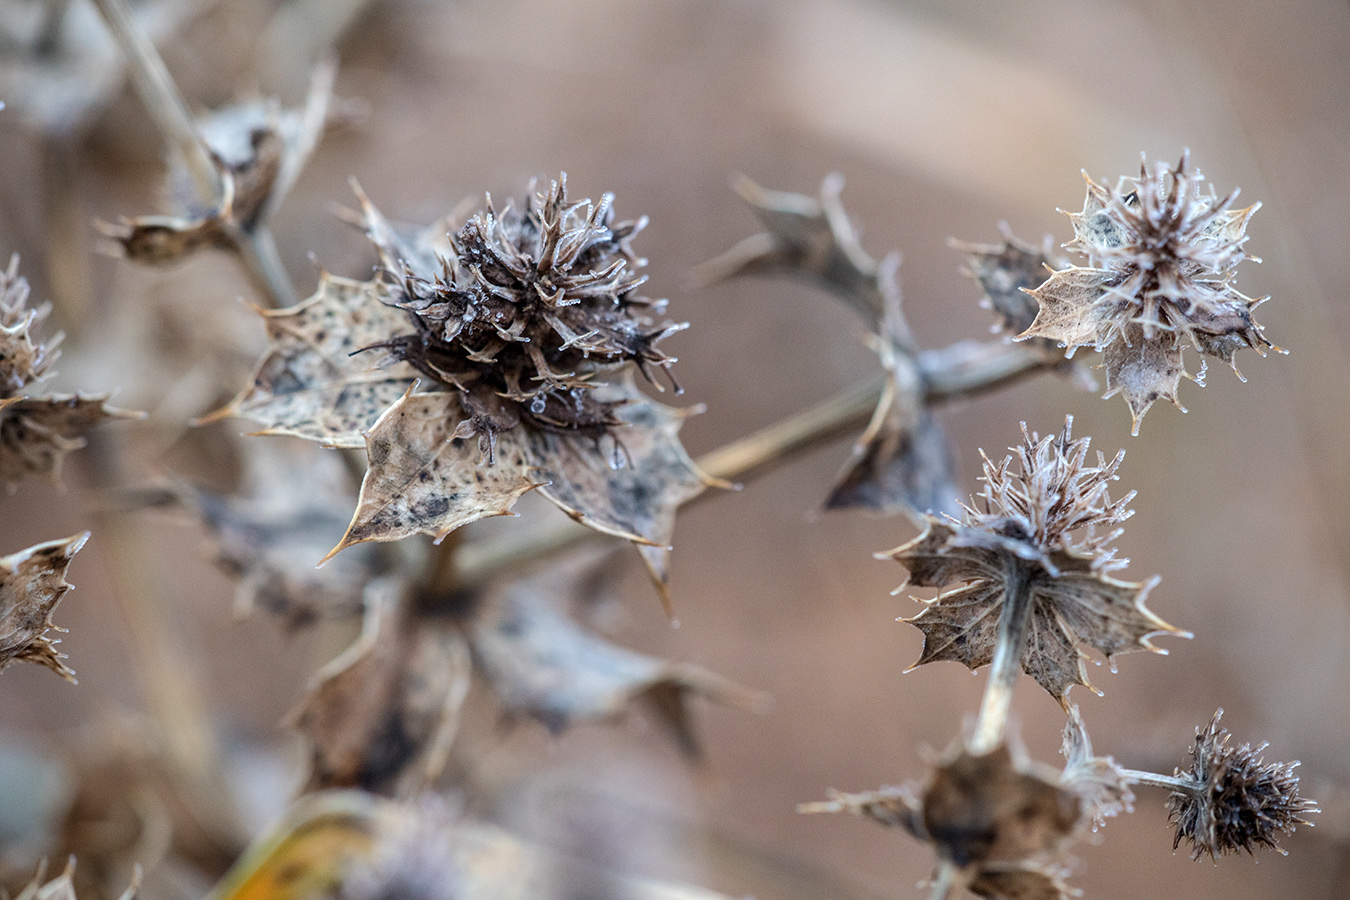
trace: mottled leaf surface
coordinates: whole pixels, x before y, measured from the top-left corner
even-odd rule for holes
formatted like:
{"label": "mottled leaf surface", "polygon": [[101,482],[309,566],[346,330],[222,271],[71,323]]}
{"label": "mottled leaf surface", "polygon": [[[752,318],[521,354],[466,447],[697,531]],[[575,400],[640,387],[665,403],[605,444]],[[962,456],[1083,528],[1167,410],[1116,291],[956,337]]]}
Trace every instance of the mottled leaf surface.
{"label": "mottled leaf surface", "polygon": [[53,625],[51,618],[55,607],[71,586],[64,577],[72,557],[83,546],[90,534],[86,532],[69,538],[42,543],[13,554],[0,558],[0,671],[16,661],[26,661],[45,666],[73,683],[75,673],[63,662],[64,656],[53,647],[56,641],[47,636],[48,629],[62,630]]}
{"label": "mottled leaf surface", "polygon": [[404,585],[394,578],[372,581],[366,593],[366,617],[360,637],[349,649],[319,671],[293,721],[309,739],[312,751],[308,791],[332,787],[357,787],[377,793],[404,794],[421,789],[439,774],[467,687],[470,661],[461,637],[452,630],[419,626],[408,618],[403,606]]}
{"label": "mottled leaf surface", "polygon": [[1182,360],[1182,345],[1175,334],[1158,334],[1151,340],[1146,340],[1141,325],[1128,325],[1123,331],[1121,337],[1106,348],[1102,365],[1106,371],[1107,390],[1105,398],[1121,392],[1127,402],[1133,419],[1132,432],[1137,435],[1142,418],[1156,400],[1165,400],[1185,411],[1177,399],[1177,392],[1181,378],[1186,374]]}
{"label": "mottled leaf surface", "polygon": [[[525,446],[529,459],[548,483],[540,492],[579,522],[597,530],[643,544],[668,548],[673,533],[675,514],[681,504],[702,492],[707,483],[679,442],[678,432],[687,413],[645,399],[634,387],[626,386],[605,392],[606,399],[616,399],[619,390],[630,401],[617,412],[625,426],[611,429],[611,438],[600,441],[585,435],[569,435],[539,430],[529,431]],[[664,560],[658,562],[663,573]]]}
{"label": "mottled leaf surface", "polygon": [[360,351],[411,331],[404,315],[380,302],[380,286],[374,282],[359,282],[323,273],[316,294],[290,310],[262,311],[271,347],[255,373],[253,385],[219,413],[247,418],[260,424],[262,433],[292,435],[335,447],[360,448],[365,446],[364,432],[413,385],[416,374],[406,363],[391,362],[379,350]]}
{"label": "mottled leaf surface", "polygon": [[397,540],[415,534],[427,534],[439,539],[460,526],[486,517],[506,515],[521,495],[539,486],[527,448],[522,446],[522,428],[498,436],[492,462],[483,459],[477,437],[453,437],[465,417],[456,393],[413,394],[409,391],[384,413],[366,437],[368,465],[355,514],[345,535],[332,554],[359,542]]}
{"label": "mottled leaf surface", "polygon": [[1082,345],[1098,345],[1110,324],[1116,305],[1102,298],[1111,286],[1120,280],[1120,274],[1098,269],[1071,267],[1054,273],[1029,295],[1038,303],[1038,311],[1032,324],[1019,337],[1024,338],[1038,337],[1058,342],[1070,348]]}

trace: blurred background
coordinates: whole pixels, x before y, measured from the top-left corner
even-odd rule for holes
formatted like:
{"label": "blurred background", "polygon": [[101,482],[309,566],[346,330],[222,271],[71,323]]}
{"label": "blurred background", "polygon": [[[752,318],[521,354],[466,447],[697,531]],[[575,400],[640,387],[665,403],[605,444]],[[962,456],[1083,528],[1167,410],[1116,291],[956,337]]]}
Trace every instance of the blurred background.
{"label": "blurred background", "polygon": [[[1270,759],[1302,759],[1303,787],[1325,811],[1274,854],[1199,863],[1172,847],[1161,793],[1141,790],[1135,810],[1074,847],[1072,883],[1088,897],[1337,898],[1350,888],[1350,465],[1346,461],[1350,259],[1350,6],[1340,0],[1264,3],[1209,0],[1037,0],[1016,4],[858,0],[370,0],[364,3],[234,1],[169,9],[156,42],[190,102],[205,109],[260,92],[295,105],[331,29],[341,61],[336,89],[346,121],[328,133],[273,223],[285,264],[302,296],[313,290],[317,268],[365,278],[374,260],[362,236],[332,213],[352,204],[351,177],[391,219],[427,224],[466,198],[520,196],[530,179],[565,172],[576,197],[613,191],[619,218],[651,216],[636,249],[649,258],[650,290],[692,327],[667,342],[689,402],[708,406],[682,433],[694,456],[836,393],[876,369],[860,320],[831,298],[796,282],[746,280],[698,290],[690,270],[759,228],[728,182],[738,172],[768,187],[814,195],[827,172],[845,174],[844,202],[874,257],[898,248],[907,315],[925,348],[986,336],[992,323],[948,238],[995,243],[1000,220],[1026,241],[1072,236],[1061,209],[1080,209],[1083,168],[1101,182],[1137,172],[1139,154],[1173,161],[1185,147],[1221,195],[1240,185],[1242,205],[1260,200],[1238,289],[1273,299],[1257,316],[1287,356],[1238,355],[1247,384],[1219,366],[1180,393],[1189,413],[1158,405],[1132,438],[1127,407],[1048,375],[941,412],[959,452],[963,491],[978,490],[979,448],[1000,457],[1023,422],[1045,434],[1068,414],[1107,456],[1127,447],[1120,488],[1140,491],[1120,546],[1131,578],[1162,577],[1148,605],[1195,640],[1160,639],[1171,656],[1129,655],[1091,675],[1105,696],[1074,690],[1096,748],[1128,766],[1170,773],[1218,706],[1237,741],[1270,742]],[[708,765],[692,770],[644,718],[552,736],[529,723],[503,736],[484,718],[469,774],[490,816],[533,838],[651,875],[759,898],[917,898],[932,856],[908,837],[860,820],[795,814],[796,803],[924,777],[926,754],[946,746],[977,707],[984,679],[948,662],[905,673],[921,647],[918,630],[894,621],[919,605],[891,594],[905,570],[871,557],[915,536],[906,521],[817,511],[849,447],[843,440],[680,515],[670,582],[680,628],[673,629],[635,566],[617,632],[627,646],[704,666],[775,696],[767,715],[700,707]],[[16,251],[37,298],[57,297],[66,340],[57,388],[113,391],[115,405],[154,411],[152,423],[200,416],[244,384],[262,342],[249,285],[230,258],[202,254],[170,270],[143,269],[95,253],[94,221],[157,211],[163,170],[160,138],[114,66],[82,74],[44,107],[14,56],[0,56],[7,109],[0,113],[0,257]],[[281,720],[341,641],[320,629],[289,636],[264,616],[232,620],[232,584],[206,561],[201,530],[179,515],[139,517],[155,553],[144,578],[169,599],[161,629],[193,664],[181,679],[199,690],[233,754],[232,778],[259,824],[293,788],[300,754]],[[30,665],[0,675],[0,743],[13,760],[0,777],[52,784],[32,816],[60,807],[61,777],[52,767],[145,706],[136,641],[108,587],[109,542],[96,532],[69,572],[76,589],[57,611],[78,688]],[[0,553],[92,527],[79,453],[58,491],[30,482],[0,501]],[[169,472],[228,486],[239,462],[210,429],[165,442],[144,439],[135,484]],[[1017,724],[1031,756],[1055,764],[1063,713],[1028,681],[1016,697]],[[521,503],[525,517],[483,523],[484,535],[507,534],[544,506]],[[123,312],[136,303],[156,309],[156,332],[127,335],[145,324]],[[213,343],[220,370],[201,376],[191,358]],[[32,0],[0,0],[4,15],[23,19]]]}

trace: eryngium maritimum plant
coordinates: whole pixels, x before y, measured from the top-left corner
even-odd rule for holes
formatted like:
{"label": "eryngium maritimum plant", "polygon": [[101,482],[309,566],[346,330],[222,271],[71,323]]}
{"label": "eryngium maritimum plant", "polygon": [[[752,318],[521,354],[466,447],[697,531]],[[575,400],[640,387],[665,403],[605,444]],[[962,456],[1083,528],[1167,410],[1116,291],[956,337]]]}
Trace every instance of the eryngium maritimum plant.
{"label": "eryngium maritimum plant", "polygon": [[683,325],[654,321],[666,304],[637,293],[645,281],[629,243],[644,221],[614,223],[611,200],[568,202],[565,179],[498,212],[491,203],[461,226],[446,219],[414,234],[395,228],[362,196],[362,222],[381,257],[381,268],[369,283],[324,276],[314,297],[290,309],[265,313],[273,349],[260,365],[252,385],[224,411],[260,421],[265,432],[299,436],[337,447],[364,447],[370,460],[355,516],[338,549],[363,541],[400,539],[419,532],[439,538],[474,519],[506,514],[523,493],[537,488],[581,523],[639,544],[657,582],[662,581],[675,508],[706,485],[675,436],[686,413],[650,402],[634,385],[632,368],[650,378],[675,362],[655,345]]}
{"label": "eryngium maritimum plant", "polygon": [[[1132,412],[1134,433],[1154,400],[1165,399],[1180,407],[1175,393],[1185,370],[1181,353],[1188,344],[1203,355],[1220,359],[1237,370],[1232,357],[1239,348],[1274,349],[1252,317],[1252,310],[1267,298],[1251,299],[1233,287],[1237,265],[1251,256],[1244,249],[1247,221],[1260,205],[1232,210],[1237,190],[1219,199],[1204,183],[1200,171],[1189,168],[1187,152],[1174,167],[1142,161],[1138,178],[1123,177],[1115,188],[1099,185],[1086,175],[1087,195],[1081,213],[1069,213],[1076,239],[1064,246],[1088,257],[1089,267],[1071,267],[1056,271],[1031,293],[1041,307],[1032,325],[1020,336],[1049,338],[1073,349],[1087,345],[1104,352],[1108,396],[1122,392]],[[1203,384],[1204,366],[1194,380]]]}
{"label": "eryngium maritimum plant", "polygon": [[[1095,465],[1088,464],[1089,438],[1071,438],[1072,416],[1060,434],[1041,437],[1023,428],[1023,443],[999,464],[984,456],[984,492],[964,508],[961,518],[925,516],[926,529],[918,538],[886,554],[911,570],[907,585],[944,589],[918,615],[906,620],[924,632],[924,649],[916,666],[940,659],[956,660],[974,670],[994,660],[997,645],[1011,641],[1022,668],[1063,705],[1070,687],[1087,683],[1085,663],[1091,648],[1109,659],[1118,653],[1142,649],[1164,652],[1150,644],[1149,637],[1161,633],[1182,634],[1149,611],[1143,602],[1158,578],[1137,584],[1110,576],[1129,562],[1116,557],[1112,542],[1121,534],[1116,526],[1132,513],[1126,508],[1134,493],[1112,501],[1107,490],[1124,456],[1123,450],[1109,463],[1099,451]],[[1021,638],[1003,635],[1000,619],[1025,619]]]}

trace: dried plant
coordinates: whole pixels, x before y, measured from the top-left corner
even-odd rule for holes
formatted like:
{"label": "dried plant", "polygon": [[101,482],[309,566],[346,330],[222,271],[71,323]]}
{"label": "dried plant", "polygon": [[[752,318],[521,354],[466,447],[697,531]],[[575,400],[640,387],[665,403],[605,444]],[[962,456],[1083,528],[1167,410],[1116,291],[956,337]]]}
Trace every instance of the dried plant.
{"label": "dried plant", "polygon": [[[222,408],[197,421],[216,455],[195,461],[215,476],[210,487],[173,473],[144,474],[192,442],[180,404],[164,403],[153,452],[116,439],[92,441],[87,479],[98,502],[89,510],[127,621],[150,713],[126,741],[105,728],[73,754],[59,833],[40,849],[80,856],[82,900],[208,896],[213,900],[474,900],[521,896],[727,900],[713,891],[634,877],[615,861],[577,861],[489,821],[503,778],[485,749],[513,726],[560,733],[644,711],[689,764],[708,761],[694,715],[703,701],[762,712],[769,697],[693,663],[639,652],[611,641],[599,615],[619,572],[613,552],[580,546],[599,535],[633,544],[671,613],[669,558],[678,512],[840,435],[858,435],[823,504],[902,517],[920,533],[882,555],[909,570],[905,586],[933,590],[908,622],[923,634],[917,667],[948,659],[989,675],[971,726],[908,783],[801,804],[802,813],[846,812],[904,832],[933,852],[930,897],[1067,900],[1071,843],[1135,807],[1135,789],[1165,789],[1176,849],[1184,839],[1197,859],[1272,848],[1318,809],[1301,795],[1294,763],[1264,762],[1262,746],[1233,745],[1217,714],[1197,732],[1188,765],[1171,776],[1127,768],[1096,752],[1071,688],[1089,685],[1086,663],[1154,647],[1156,635],[1188,637],[1145,606],[1158,578],[1127,582],[1116,548],[1134,493],[1111,495],[1125,451],[1109,459],[1071,428],[1042,436],[1025,425],[1007,457],[982,456],[983,490],[963,504],[942,406],[1052,371],[1091,386],[1075,349],[1102,350],[1107,395],[1124,394],[1136,431],[1153,401],[1176,400],[1186,347],[1232,365],[1238,349],[1274,350],[1235,283],[1253,211],[1210,189],[1186,155],[1105,188],[1089,178],[1083,211],[1069,214],[1079,267],[1001,227],[998,244],[952,242],[996,320],[993,338],[927,349],[904,313],[898,252],[871,256],[832,176],[810,197],[738,180],[735,186],[763,227],[699,269],[702,283],[765,275],[801,278],[831,294],[859,316],[880,367],[872,378],[836,397],[693,460],[679,437],[692,412],[655,402],[649,391],[681,393],[671,352],[690,323],[667,318],[667,300],[650,297],[636,245],[647,218],[619,219],[610,193],[594,201],[570,196],[566,175],[418,228],[395,223],[352,181],[361,209],[341,214],[365,233],[364,281],[320,270],[311,296],[300,301],[275,244],[277,214],[334,115],[335,58],[315,39],[308,58],[279,68],[315,73],[298,108],[261,95],[194,114],[148,38],[158,5],[97,0],[88,8],[45,0],[39,17],[0,11],[0,34],[16,33],[17,58],[0,59],[0,94],[45,65],[51,96],[22,97],[35,127],[62,140],[89,127],[122,75],[122,64],[89,57],[87,85],[70,84],[71,50],[100,13],[167,151],[166,216],[125,216],[102,228],[115,253],[134,263],[176,263],[204,248],[227,252],[249,277],[268,344],[246,388],[224,383],[222,360],[245,352],[203,325],[174,348],[194,384],[184,394]],[[237,583],[235,613],[272,615],[288,636],[313,629],[323,652],[286,723],[305,751],[281,820],[259,836],[236,812],[217,725],[203,709],[193,668],[176,649],[168,604],[143,577],[157,551],[138,536],[135,511],[148,505],[188,515],[207,536],[206,555]],[[40,335],[50,308],[32,305],[16,256],[0,278],[0,482],[58,474],[94,423],[136,415],[106,405],[110,395],[46,394],[60,338]],[[75,681],[50,634],[69,564],[88,532],[0,557],[0,668],[28,660]],[[1065,715],[1060,768],[1030,760],[1009,725],[1022,672],[1057,700]],[[75,900],[74,856],[62,876],[12,882],[20,900]],[[528,507],[534,491],[567,515],[493,533],[475,523]],[[217,423],[233,416],[255,422],[258,433],[310,442],[236,440]],[[324,13],[345,27],[361,0]]]}

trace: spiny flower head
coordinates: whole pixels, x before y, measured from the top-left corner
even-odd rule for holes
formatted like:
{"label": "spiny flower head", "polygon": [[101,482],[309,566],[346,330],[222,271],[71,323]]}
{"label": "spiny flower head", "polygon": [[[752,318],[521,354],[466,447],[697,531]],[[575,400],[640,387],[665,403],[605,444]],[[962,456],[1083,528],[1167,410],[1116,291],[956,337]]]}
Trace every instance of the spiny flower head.
{"label": "spiny flower head", "polygon": [[924,648],[916,666],[942,659],[955,660],[974,670],[993,661],[998,640],[998,622],[1010,592],[1028,593],[1030,622],[1026,640],[1018,652],[1022,668],[1067,708],[1067,693],[1074,684],[1088,685],[1085,664],[1091,649],[1110,660],[1117,653],[1143,649],[1163,652],[1148,640],[1157,633],[1181,633],[1148,610],[1143,601],[1158,579],[1137,583],[1118,580],[1107,574],[1128,564],[1110,547],[1120,530],[1098,531],[1127,519],[1133,492],[1113,502],[1107,491],[1124,453],[1107,462],[1100,453],[1095,466],[1087,463],[1089,439],[1072,440],[1070,416],[1062,433],[1042,438],[1023,427],[1023,444],[997,465],[985,456],[985,491],[965,508],[961,520],[925,515],[926,529],[918,538],[885,554],[909,568],[908,585],[941,589],[918,615],[906,620],[924,632]]}
{"label": "spiny flower head", "polygon": [[616,424],[615,403],[598,400],[593,392],[609,374],[631,362],[653,383],[656,368],[668,371],[675,360],[656,348],[659,341],[685,325],[653,322],[667,302],[640,296],[639,289],[648,279],[634,271],[646,263],[631,250],[630,241],[646,225],[646,219],[614,223],[612,194],[604,194],[598,203],[568,200],[565,174],[543,195],[532,189],[521,203],[510,202],[498,213],[491,200],[452,235],[443,254],[401,253],[374,228],[370,231],[395,279],[386,302],[407,312],[416,332],[383,345],[423,374],[462,394],[470,411],[473,430],[489,437],[526,420],[545,429],[602,432]]}
{"label": "spiny flower head", "polygon": [[1088,464],[1090,438],[1072,439],[1072,416],[1068,416],[1062,432],[1042,438],[1022,425],[1023,443],[997,464],[982,452],[985,486],[978,499],[963,505],[962,526],[1000,536],[1003,545],[1021,559],[1046,559],[1057,551],[1090,560],[1094,570],[1107,571],[1124,567],[1128,560],[1114,558],[1115,549],[1109,546],[1122,532],[1114,527],[1133,514],[1127,507],[1135,495],[1134,490],[1113,501],[1109,495],[1109,483],[1118,480],[1116,473],[1125,455],[1122,449],[1110,462],[1098,451],[1095,465]]}
{"label": "spiny flower head", "polygon": [[1176,774],[1194,785],[1190,790],[1174,790],[1169,797],[1170,819],[1175,830],[1174,850],[1184,838],[1192,845],[1195,860],[1206,854],[1213,858],[1242,850],[1251,854],[1258,845],[1285,853],[1276,842],[1277,833],[1291,834],[1299,824],[1312,825],[1302,816],[1318,811],[1314,801],[1299,797],[1299,778],[1293,773],[1299,762],[1266,764],[1260,755],[1268,744],[1232,746],[1229,732],[1218,724],[1224,711],[1219,709],[1207,727],[1197,728],[1189,769]]}
{"label": "spiny flower head", "polygon": [[[1071,349],[1089,345],[1106,353],[1107,396],[1122,391],[1135,418],[1135,430],[1151,403],[1161,398],[1177,404],[1176,389],[1185,371],[1181,358],[1184,345],[1234,366],[1233,355],[1242,346],[1262,352],[1273,347],[1252,317],[1252,310],[1264,300],[1245,296],[1232,285],[1238,264],[1251,257],[1245,250],[1247,222],[1260,204],[1243,209],[1231,209],[1237,190],[1219,199],[1184,153],[1176,166],[1141,161],[1140,176],[1122,178],[1114,188],[1098,184],[1085,174],[1087,193],[1081,213],[1069,213],[1076,237],[1064,247],[1088,256],[1089,267],[1070,267],[1055,272],[1040,287],[1028,291],[1041,307],[1034,322],[1021,336],[1054,339]],[[1203,384],[1204,368],[1194,379]]]}

